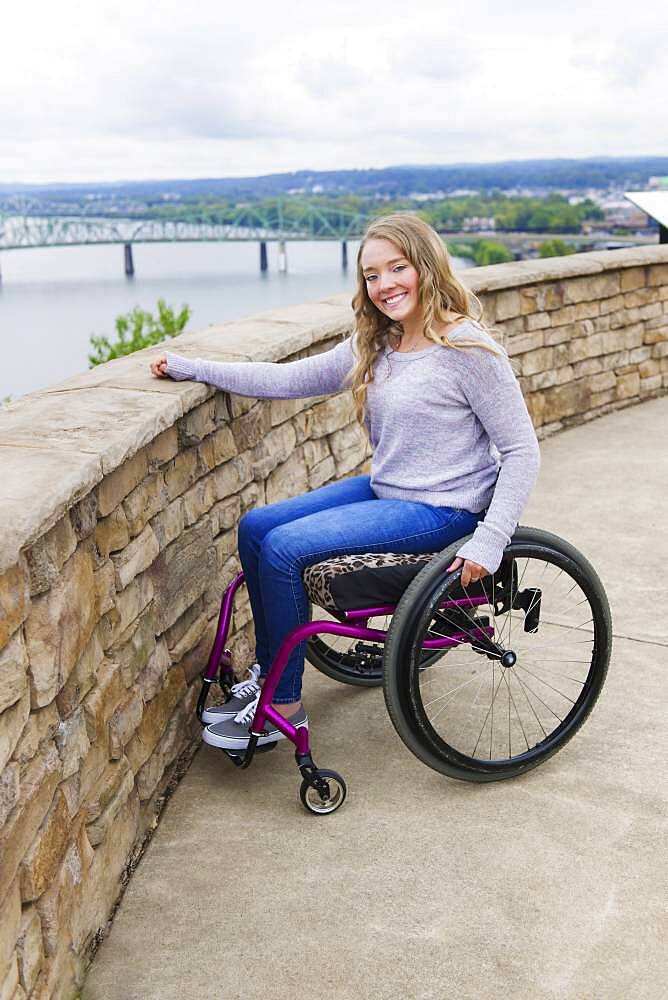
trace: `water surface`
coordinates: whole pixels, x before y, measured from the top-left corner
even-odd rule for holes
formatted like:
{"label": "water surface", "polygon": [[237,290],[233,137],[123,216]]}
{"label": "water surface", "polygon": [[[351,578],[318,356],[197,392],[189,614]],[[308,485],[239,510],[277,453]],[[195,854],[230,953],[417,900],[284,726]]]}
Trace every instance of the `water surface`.
{"label": "water surface", "polygon": [[[60,381],[87,368],[90,334],[104,334],[115,340],[114,320],[137,305],[157,314],[157,299],[162,298],[175,309],[186,303],[192,308],[187,330],[194,330],[271,309],[337,294],[354,292],[356,243],[348,243],[349,268],[343,272],[339,242],[296,242],[287,244],[288,272],[278,272],[278,244],[268,243],[269,271],[259,272],[259,243],[238,243],[192,243],[138,244],[133,246],[135,276],[125,277],[122,245],[82,246],[28,249],[1,252],[0,317],[0,400],[9,395],[15,397]],[[454,258],[458,267],[468,267],[470,262]]]}

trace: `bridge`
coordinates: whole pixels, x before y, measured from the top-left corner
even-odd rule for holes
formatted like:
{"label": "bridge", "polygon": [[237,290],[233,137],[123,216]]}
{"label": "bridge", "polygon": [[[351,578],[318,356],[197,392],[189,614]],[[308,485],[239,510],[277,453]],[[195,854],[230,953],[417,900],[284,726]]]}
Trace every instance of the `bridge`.
{"label": "bridge", "polygon": [[347,268],[347,241],[359,238],[369,220],[367,215],[309,204],[276,201],[275,205],[243,206],[230,213],[230,218],[224,221],[188,220],[149,218],[128,218],[124,219],[84,215],[50,216],[26,214],[0,217],[0,251],[27,248],[85,245],[123,244],[126,275],[134,274],[132,245],[136,243],[254,241],[260,244],[260,270],[267,271],[267,242],[279,242],[279,270],[287,270],[286,241],[340,241],[342,248],[342,266]]}
{"label": "bridge", "polygon": [[[206,211],[192,209],[198,219],[122,218],[94,215],[34,215],[28,206],[21,215],[0,215],[0,251],[28,248],[86,245],[118,244],[123,246],[125,274],[134,275],[132,245],[139,243],[192,242],[258,242],[260,252],[260,271],[268,270],[267,242],[279,243],[278,271],[287,271],[287,241],[339,241],[341,245],[341,260],[344,270],[348,265],[347,243],[360,238],[372,216],[315,204],[276,200],[268,204],[240,206],[230,211],[228,219],[205,219]],[[450,242],[468,242],[481,238],[494,239],[505,244],[517,258],[535,255],[540,242],[558,237],[594,249],[610,249],[647,243],[647,236],[626,236],[621,239],[595,234],[506,232],[466,230],[442,234]]]}

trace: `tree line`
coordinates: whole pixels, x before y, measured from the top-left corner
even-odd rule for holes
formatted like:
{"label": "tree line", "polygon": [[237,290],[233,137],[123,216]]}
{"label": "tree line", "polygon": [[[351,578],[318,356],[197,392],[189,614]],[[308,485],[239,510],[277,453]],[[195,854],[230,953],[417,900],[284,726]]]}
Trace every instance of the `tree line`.
{"label": "tree line", "polygon": [[362,232],[366,220],[396,211],[413,211],[441,233],[461,231],[467,219],[478,217],[493,219],[497,232],[512,231],[563,233],[580,233],[583,222],[598,221],[604,218],[602,209],[589,198],[572,205],[564,195],[552,194],[545,197],[509,196],[498,192],[491,195],[471,195],[445,198],[428,202],[405,198],[381,201],[356,195],[345,195],[338,198],[268,198],[248,203],[210,198],[175,204],[153,203],[137,216],[164,221],[219,225],[252,225],[260,219],[271,227],[287,226],[296,227],[308,220],[309,228],[315,236],[327,236],[331,225],[343,220],[358,221],[358,235]]}

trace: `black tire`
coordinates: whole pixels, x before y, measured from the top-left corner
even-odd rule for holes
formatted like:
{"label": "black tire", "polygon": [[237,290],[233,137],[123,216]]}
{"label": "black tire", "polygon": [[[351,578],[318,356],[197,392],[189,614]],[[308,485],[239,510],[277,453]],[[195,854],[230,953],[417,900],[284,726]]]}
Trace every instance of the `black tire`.
{"label": "black tire", "polygon": [[[434,665],[428,673],[428,683],[441,683],[447,690],[436,698],[437,686],[428,691],[424,673],[414,666],[438,604],[454,595],[462,598],[461,571],[446,572],[464,541],[460,540],[436,556],[409,585],[395,611],[384,650],[384,695],[392,723],[405,744],[423,763],[452,778],[480,782],[499,780],[517,775],[547,760],[570,740],[591,712],[605,680],[612,644],[612,627],[608,600],[599,578],[585,557],[566,541],[546,531],[519,527],[505,552],[501,570],[481,582],[487,605],[487,622],[500,651],[518,647],[515,661],[507,657],[502,667],[500,656],[464,643],[449,651],[442,668]],[[528,631],[528,615],[539,613],[538,629]],[[496,734],[494,728],[494,706],[500,690]],[[505,594],[507,607],[499,611],[499,594]],[[512,605],[525,601],[525,610]],[[427,711],[441,701],[439,710]]]}
{"label": "black tire", "polygon": [[300,787],[300,799],[307,811],[315,815],[328,815],[339,809],[345,801],[347,790],[345,782],[341,775],[331,770],[319,769],[317,773],[319,778],[326,780],[329,788],[329,798],[325,800],[321,799],[317,791],[307,779],[303,780]]}
{"label": "black tire", "polygon": [[[323,633],[312,636],[306,643],[306,657],[312,665],[322,673],[334,680],[354,686],[367,687],[377,687],[383,684],[384,643],[365,641]],[[369,620],[369,627],[388,631],[391,615]],[[424,668],[441,658],[442,654],[423,654],[421,667]]]}

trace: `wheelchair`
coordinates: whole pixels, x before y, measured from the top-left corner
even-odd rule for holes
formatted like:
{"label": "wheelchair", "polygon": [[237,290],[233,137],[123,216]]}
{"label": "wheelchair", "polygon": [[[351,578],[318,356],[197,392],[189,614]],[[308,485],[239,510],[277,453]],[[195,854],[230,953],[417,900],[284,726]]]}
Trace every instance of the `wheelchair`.
{"label": "wheelchair", "polygon": [[[346,784],[341,774],[316,766],[311,755],[308,728],[296,728],[271,707],[273,693],[292,649],[304,640],[310,664],[332,679],[361,687],[383,686],[385,702],[394,728],[407,748],[426,765],[453,779],[487,783],[517,776],[549,759],[573,737],[593,708],[605,679],[612,648],[612,625],[608,601],[600,579],[586,558],[568,542],[547,531],[519,526],[507,547],[497,572],[463,588],[460,570],[447,571],[465,538],[436,553],[343,555],[306,567],[303,577],[309,601],[330,615],[299,626],[284,638],[264,683],[245,752],[222,751],[239,767],[248,768],[256,752],[272,751],[277,743],[256,746],[268,719],[295,745],[295,759],[301,776],[300,799],[307,811],[318,816],[335,812],[346,799]],[[200,721],[213,684],[218,683],[226,700],[236,679],[226,644],[235,593],[245,578],[241,572],[232,580],[223,595],[216,634],[203,678],[196,712]]]}

